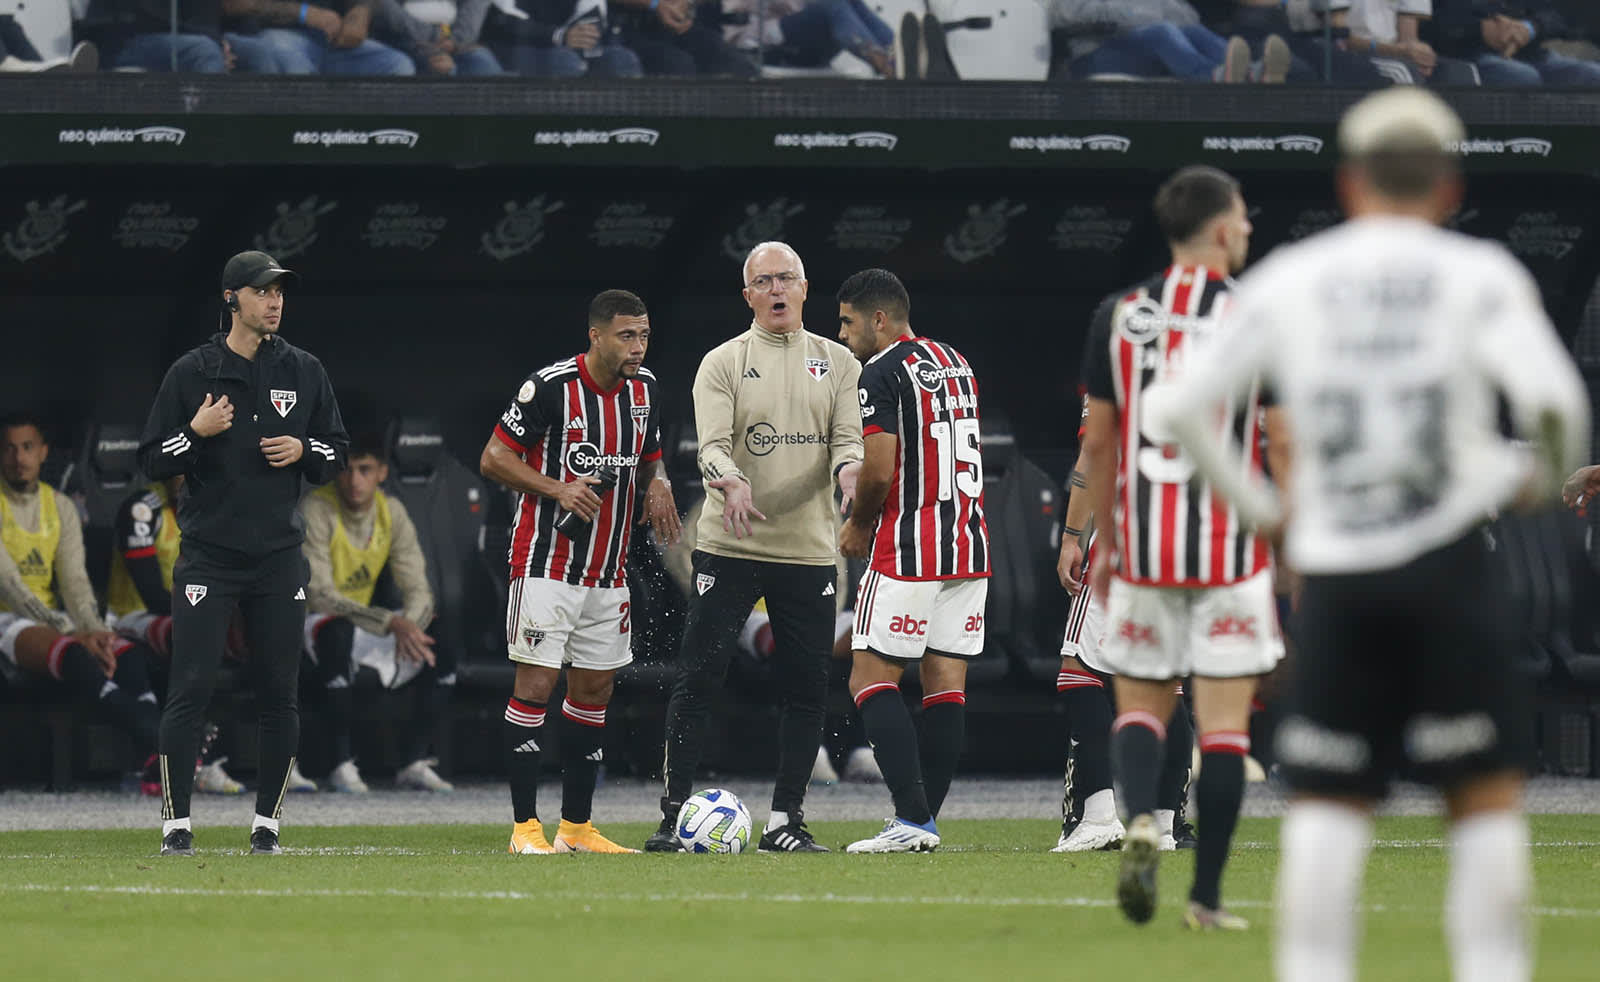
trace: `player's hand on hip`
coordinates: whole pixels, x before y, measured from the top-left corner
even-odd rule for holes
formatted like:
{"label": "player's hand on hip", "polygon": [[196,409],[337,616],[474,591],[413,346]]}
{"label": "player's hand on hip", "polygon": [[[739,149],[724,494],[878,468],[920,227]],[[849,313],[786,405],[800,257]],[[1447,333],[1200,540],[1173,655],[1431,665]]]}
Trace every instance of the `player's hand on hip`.
{"label": "player's hand on hip", "polygon": [[856,495],[857,486],[861,465],[860,461],[854,461],[841,466],[838,475],[838,483],[842,496],[840,511],[841,515],[848,515]]}
{"label": "player's hand on hip", "polygon": [[1104,607],[1107,603],[1114,557],[1112,549],[1101,549],[1096,551],[1095,559],[1091,566],[1088,579],[1088,585],[1094,598]]}
{"label": "player's hand on hip", "polygon": [[680,537],[682,528],[680,520],[669,484],[658,477],[650,482],[646,493],[644,513],[641,517],[641,523],[648,523],[654,530],[658,539],[665,545],[670,546],[676,543]]}
{"label": "player's hand on hip", "polygon": [[260,447],[270,466],[277,468],[287,467],[298,461],[303,456],[304,446],[300,439],[292,436],[277,436],[279,437],[261,438]]}
{"label": "player's hand on hip", "polygon": [[754,507],[750,486],[744,479],[734,476],[725,476],[709,482],[707,486],[721,490],[724,494],[723,517],[723,528],[741,539],[753,534],[751,517],[764,521],[767,517]]}
{"label": "player's hand on hip", "polygon": [[561,507],[580,516],[587,521],[592,521],[598,512],[601,502],[599,497],[592,491],[590,486],[599,483],[599,478],[592,476],[584,476],[565,483],[556,498]]}
{"label": "player's hand on hip", "polygon": [[231,427],[234,412],[234,408],[226,394],[214,401],[211,393],[207,393],[203,402],[190,421],[190,428],[199,436],[203,438],[214,436]]}
{"label": "player's hand on hip", "polygon": [[1077,537],[1069,534],[1064,534],[1058,561],[1058,576],[1062,585],[1069,594],[1075,596],[1081,592],[1084,584],[1079,578],[1083,560],[1083,552]]}
{"label": "player's hand on hip", "polygon": [[870,557],[874,530],[865,527],[853,521],[847,521],[842,525],[839,535],[839,549],[842,556],[854,559],[865,559]]}
{"label": "player's hand on hip", "polygon": [[1561,491],[1563,503],[1570,507],[1576,507],[1585,503],[1600,491],[1600,465],[1591,465],[1577,470],[1564,483]]}

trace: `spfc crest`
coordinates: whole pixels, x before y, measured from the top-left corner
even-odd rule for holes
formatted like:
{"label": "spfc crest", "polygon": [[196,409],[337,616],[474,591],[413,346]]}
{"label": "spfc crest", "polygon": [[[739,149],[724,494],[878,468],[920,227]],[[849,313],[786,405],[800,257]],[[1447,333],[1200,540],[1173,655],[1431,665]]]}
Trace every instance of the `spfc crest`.
{"label": "spfc crest", "polygon": [[821,380],[829,373],[831,365],[829,359],[823,358],[805,358],[805,365],[807,372],[816,380]]}
{"label": "spfc crest", "polygon": [[531,647],[537,648],[545,639],[546,631],[528,628],[523,633],[525,642]]}
{"label": "spfc crest", "polygon": [[192,606],[197,606],[200,601],[207,595],[208,588],[204,585],[196,584],[190,584],[185,587],[185,595]]}
{"label": "spfc crest", "polygon": [[715,582],[715,575],[704,573],[697,574],[695,583],[698,594],[703,596],[712,588]]}
{"label": "spfc crest", "polygon": [[270,394],[271,403],[281,416],[286,418],[289,413],[297,402],[297,394],[295,390],[287,390],[271,389]]}
{"label": "spfc crest", "polygon": [[641,423],[648,419],[651,409],[649,405],[643,406],[634,406],[630,407],[630,414],[633,419]]}

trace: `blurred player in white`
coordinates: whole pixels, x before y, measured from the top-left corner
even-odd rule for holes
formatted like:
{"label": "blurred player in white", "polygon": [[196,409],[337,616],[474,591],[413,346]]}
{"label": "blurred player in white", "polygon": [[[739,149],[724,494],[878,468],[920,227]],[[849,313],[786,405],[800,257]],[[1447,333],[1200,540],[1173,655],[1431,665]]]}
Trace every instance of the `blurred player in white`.
{"label": "blurred player in white", "polygon": [[[1372,809],[1397,771],[1425,779],[1443,789],[1451,825],[1446,917],[1455,978],[1463,982],[1516,982],[1530,978],[1525,915],[1531,884],[1527,823],[1520,814],[1528,698],[1511,662],[1514,643],[1503,621],[1481,525],[1498,508],[1554,497],[1588,445],[1589,415],[1581,380],[1542,308],[1535,282],[1502,246],[1438,228],[1461,201],[1462,182],[1454,149],[1465,135],[1459,118],[1435,95],[1407,86],[1364,99],[1341,121],[1338,190],[1349,221],[1266,259],[1240,286],[1224,343],[1198,355],[1181,381],[1152,408],[1246,520],[1268,535],[1287,520],[1287,559],[1304,577],[1299,614],[1303,628],[1289,716],[1278,737],[1279,759],[1296,794],[1283,826],[1276,967],[1283,982],[1347,982],[1354,978],[1358,894],[1371,837]],[[1286,504],[1244,474],[1207,422],[1223,402],[1262,375],[1276,389],[1294,439]],[[1498,434],[1496,393],[1505,395],[1522,447]]]}

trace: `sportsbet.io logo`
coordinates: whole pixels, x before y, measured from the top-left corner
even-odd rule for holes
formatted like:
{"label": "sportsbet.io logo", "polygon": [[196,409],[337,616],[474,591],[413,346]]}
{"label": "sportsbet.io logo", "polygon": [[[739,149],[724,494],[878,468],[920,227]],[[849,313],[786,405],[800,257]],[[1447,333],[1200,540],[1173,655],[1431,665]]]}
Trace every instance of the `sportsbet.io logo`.
{"label": "sportsbet.io logo", "polygon": [[779,446],[826,446],[830,443],[828,433],[779,433],[772,424],[763,421],[748,427],[745,436],[745,447],[753,456],[766,456]]}
{"label": "sportsbet.io logo", "polygon": [[616,468],[637,466],[639,455],[603,454],[593,442],[584,441],[569,445],[564,456],[565,467],[570,473],[580,476],[593,475],[600,466],[610,466]]}
{"label": "sportsbet.io logo", "polygon": [[970,367],[962,365],[937,366],[927,360],[919,360],[907,366],[907,370],[918,386],[929,392],[939,391],[943,382],[955,378],[971,377],[973,373]]}

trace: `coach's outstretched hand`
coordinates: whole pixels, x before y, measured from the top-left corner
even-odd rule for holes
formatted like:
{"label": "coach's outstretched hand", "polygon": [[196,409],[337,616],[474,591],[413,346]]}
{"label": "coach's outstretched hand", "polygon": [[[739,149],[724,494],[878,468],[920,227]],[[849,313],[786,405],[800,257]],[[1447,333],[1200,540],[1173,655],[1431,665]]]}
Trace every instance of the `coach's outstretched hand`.
{"label": "coach's outstretched hand", "polygon": [[670,486],[667,481],[657,477],[648,484],[645,500],[645,507],[640,519],[640,524],[649,523],[662,545],[670,546],[676,543],[681,535],[682,527]]}
{"label": "coach's outstretched hand", "polygon": [[752,535],[751,516],[764,521],[767,517],[754,507],[750,486],[743,478],[729,475],[710,481],[707,485],[724,493],[723,518],[724,530],[733,533],[738,540]]}

